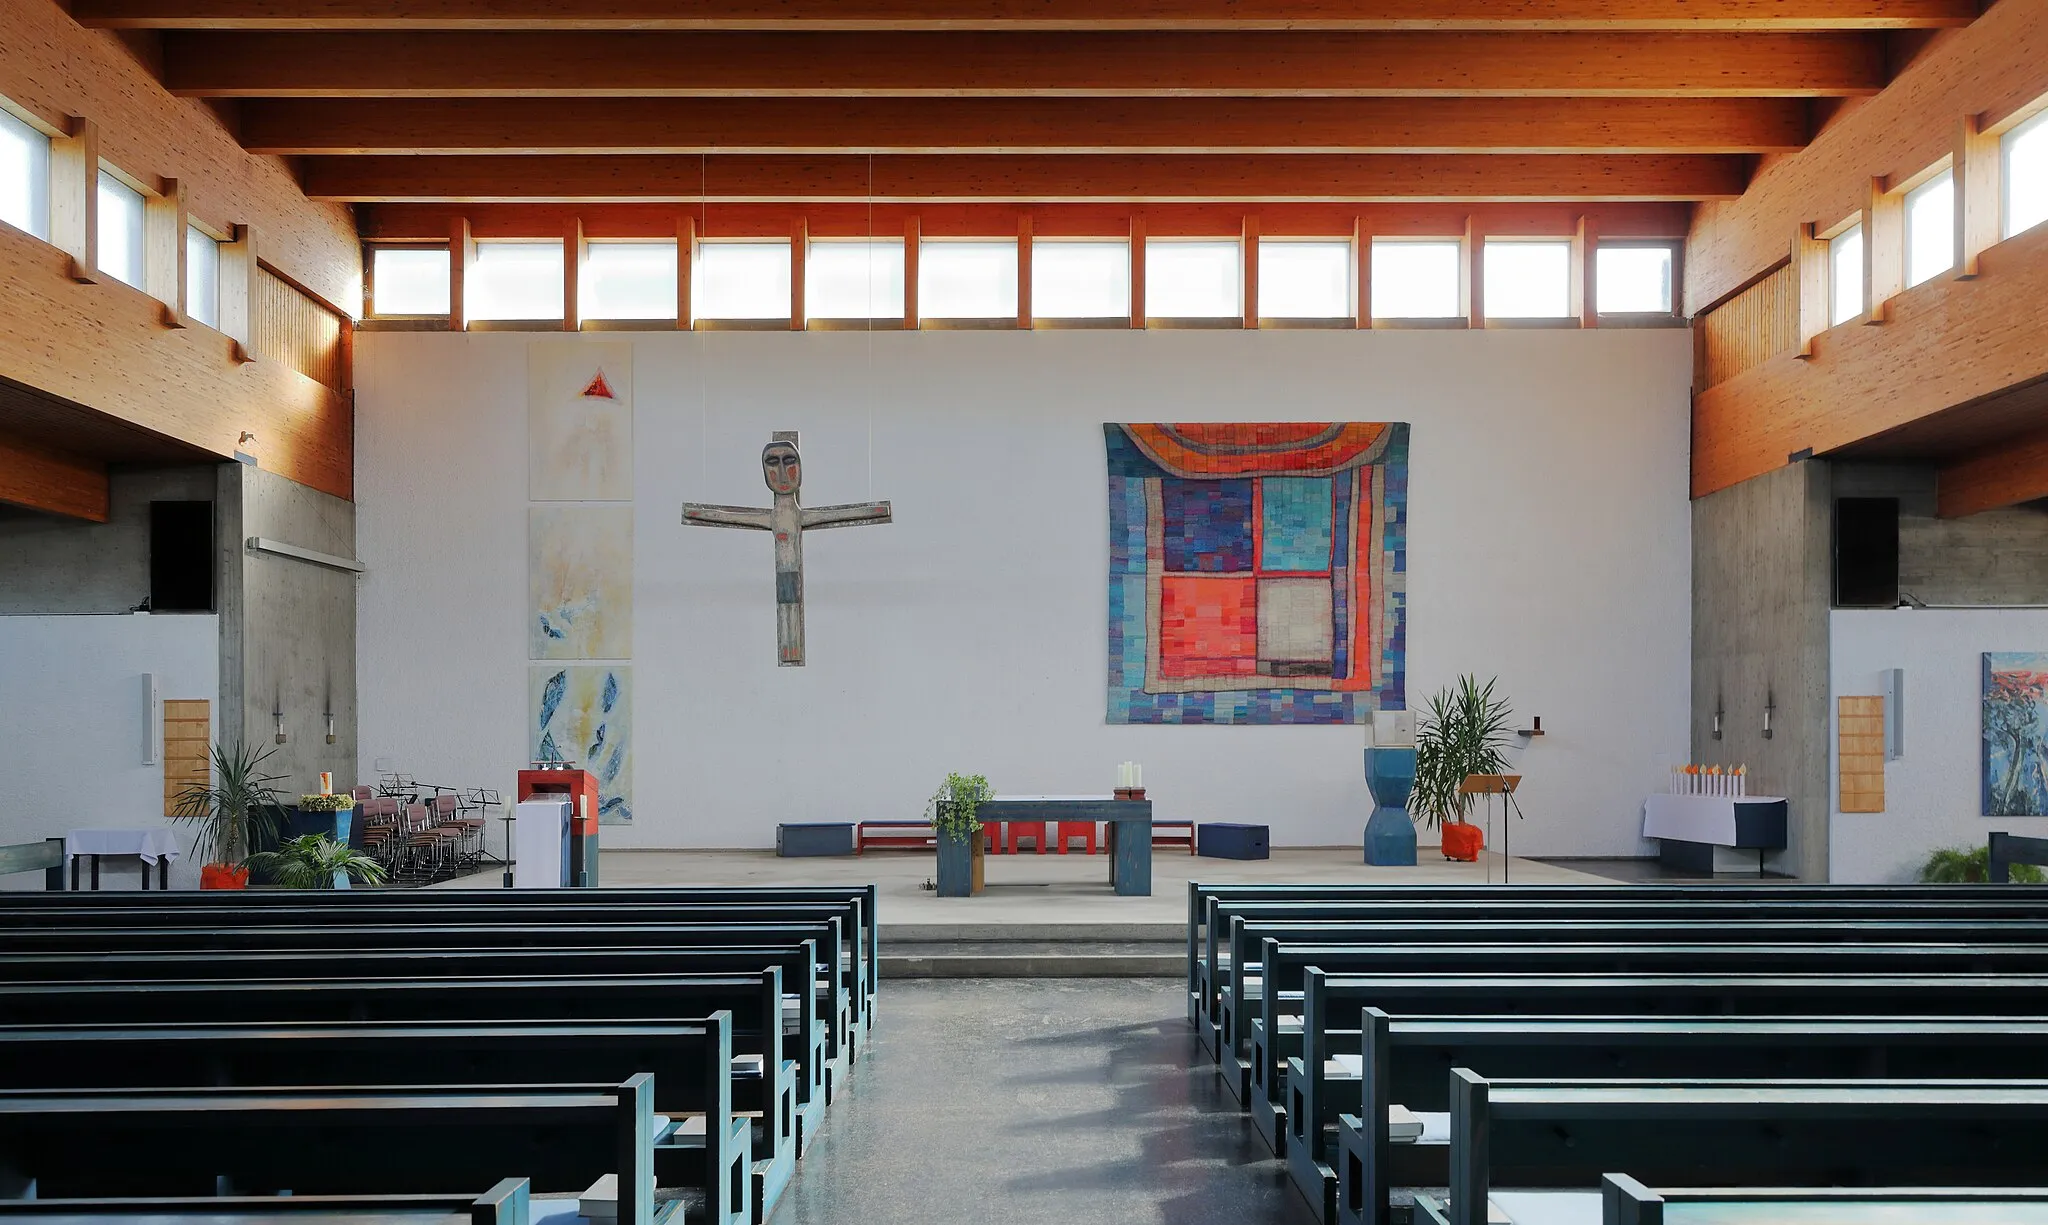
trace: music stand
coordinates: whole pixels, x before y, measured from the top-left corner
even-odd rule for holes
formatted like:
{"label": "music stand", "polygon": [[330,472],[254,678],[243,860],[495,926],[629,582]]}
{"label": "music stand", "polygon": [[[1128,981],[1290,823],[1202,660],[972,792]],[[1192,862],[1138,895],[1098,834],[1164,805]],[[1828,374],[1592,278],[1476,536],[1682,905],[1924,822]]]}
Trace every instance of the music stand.
{"label": "music stand", "polygon": [[1519,805],[1514,805],[1513,795],[1522,779],[1520,775],[1492,774],[1471,774],[1459,784],[1459,794],[1487,796],[1487,836],[1491,839],[1492,796],[1502,796],[1503,825],[1500,852],[1503,864],[1503,884],[1508,883],[1509,861],[1507,832],[1511,805],[1517,813]]}

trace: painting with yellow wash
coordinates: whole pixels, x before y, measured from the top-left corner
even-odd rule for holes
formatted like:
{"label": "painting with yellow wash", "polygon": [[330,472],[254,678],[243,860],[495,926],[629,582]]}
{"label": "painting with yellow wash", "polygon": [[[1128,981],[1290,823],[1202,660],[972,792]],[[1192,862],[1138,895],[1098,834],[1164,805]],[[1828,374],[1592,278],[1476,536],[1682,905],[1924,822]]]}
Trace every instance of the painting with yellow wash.
{"label": "painting with yellow wash", "polygon": [[574,505],[529,507],[529,659],[627,659],[632,653],[632,609],[633,511],[631,506]]}
{"label": "painting with yellow wash", "polygon": [[530,668],[529,679],[529,743],[531,760],[571,763],[593,773],[599,781],[600,824],[629,824],[633,817],[631,761],[632,742],[630,667],[575,665]]}
{"label": "painting with yellow wash", "polygon": [[528,348],[529,430],[529,496],[532,501],[627,501],[633,498],[632,461],[633,437],[632,350],[630,343],[580,341],[536,343]]}

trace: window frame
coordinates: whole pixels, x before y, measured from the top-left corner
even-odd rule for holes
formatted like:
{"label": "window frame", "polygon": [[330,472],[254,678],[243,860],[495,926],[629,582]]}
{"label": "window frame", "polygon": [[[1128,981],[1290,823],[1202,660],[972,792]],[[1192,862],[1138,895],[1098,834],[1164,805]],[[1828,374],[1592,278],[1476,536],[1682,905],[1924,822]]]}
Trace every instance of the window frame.
{"label": "window frame", "polygon": [[2000,208],[1998,234],[2001,241],[2011,238],[2048,224],[2048,201],[2042,202],[2043,217],[2021,229],[2012,228],[2014,181],[2011,169],[2014,146],[2021,137],[2032,134],[2038,129],[2043,131],[2042,141],[2048,142],[2048,105],[2000,134],[1998,163],[2000,182],[1999,200]]}
{"label": "window frame", "polygon": [[[1345,328],[1355,326],[1359,310],[1358,245],[1351,236],[1290,235],[1261,236],[1257,246],[1259,265],[1256,271],[1259,293],[1257,327],[1262,330]],[[1283,248],[1290,246],[1342,246],[1346,252],[1344,277],[1346,310],[1338,315],[1270,315],[1266,309],[1266,289],[1268,282],[1263,263],[1267,249],[1276,247]]]}
{"label": "window frame", "polygon": [[24,228],[1,222],[47,244],[51,241],[52,184],[51,134],[38,121],[0,97],[0,118],[20,126],[34,138],[36,152],[31,153],[29,179],[29,219],[31,228]]}
{"label": "window frame", "polygon": [[1017,269],[1016,250],[1019,238],[1015,236],[986,236],[922,235],[919,240],[918,273],[919,281],[917,293],[920,328],[935,330],[991,330],[1017,327],[1022,284],[1014,284],[1008,314],[988,315],[933,315],[923,278],[929,268],[928,253],[935,248],[972,246],[1005,247],[1010,251],[1009,268]]}
{"label": "window frame", "polygon": [[[1898,189],[1898,228],[1901,242],[1900,263],[1901,292],[1938,279],[1945,273],[1952,273],[1956,267],[1955,234],[1955,216],[1956,190],[1951,158],[1944,158],[1904,182]],[[1913,220],[1913,206],[1915,198],[1945,180],[1949,187],[1950,221],[1946,238],[1947,264],[1918,281],[1913,280],[1914,225]]]}
{"label": "window frame", "polygon": [[[1573,261],[1580,251],[1581,244],[1569,235],[1488,235],[1478,238],[1482,308],[1479,325],[1488,328],[1570,328],[1580,326],[1580,317],[1573,309]],[[1491,261],[1487,258],[1488,250],[1496,245],[1504,247],[1562,247],[1566,254],[1563,313],[1553,315],[1510,315],[1493,313],[1491,301],[1493,295],[1486,292]]]}
{"label": "window frame", "polygon": [[[1826,253],[1828,329],[1851,325],[1867,320],[1869,315],[1868,256],[1862,245],[1868,241],[1859,212],[1832,228],[1820,237],[1826,245]],[[1836,244],[1853,232],[1858,236],[1858,254],[1854,264],[1857,270],[1857,285],[1860,300],[1856,311],[1846,316],[1839,316],[1838,292],[1840,288]]]}
{"label": "window frame", "polygon": [[[226,240],[213,228],[188,215],[183,238],[186,245],[185,256],[185,283],[181,288],[182,312],[190,322],[216,331],[220,331],[220,310],[222,302],[220,271],[221,260],[220,247]],[[194,269],[191,253],[194,234],[199,236],[212,246],[214,319],[208,321],[191,312]]]}
{"label": "window frame", "polygon": [[[402,330],[426,330],[419,325],[430,324],[446,326],[454,314],[453,283],[456,254],[446,241],[409,241],[376,240],[363,243],[364,311],[359,326],[373,329]],[[375,309],[375,252],[386,249],[441,251],[449,254],[449,311],[437,314],[413,314],[387,313]]]}
{"label": "window frame", "polygon": [[[149,268],[148,254],[150,201],[158,195],[126,172],[103,159],[98,164],[90,186],[95,198],[95,270],[110,279],[142,293],[148,294]],[[108,244],[104,241],[107,225],[107,210],[101,192],[108,179],[136,199],[132,229],[133,265],[134,280],[130,280],[106,264]]]}
{"label": "window frame", "polygon": [[[836,331],[862,331],[893,327],[900,329],[906,316],[909,296],[907,238],[900,234],[811,236],[806,244],[803,273],[805,284],[805,330]],[[810,313],[814,297],[812,286],[811,261],[820,248],[849,248],[857,246],[893,248],[896,252],[898,277],[902,282],[897,312],[893,314],[841,315],[818,316]]]}
{"label": "window frame", "polygon": [[[1601,239],[1594,237],[1591,283],[1582,289],[1592,296],[1595,317],[1601,326],[1620,327],[1683,326],[1686,318],[1683,307],[1684,287],[1684,240],[1637,238]],[[1668,311],[1609,311],[1601,307],[1598,291],[1599,252],[1610,249],[1660,249],[1669,252],[1671,259],[1671,305]]]}
{"label": "window frame", "polygon": [[[570,304],[567,299],[567,262],[573,255],[559,238],[521,238],[493,237],[474,240],[468,253],[463,278],[464,293],[463,312],[466,329],[476,331],[502,331],[563,330],[565,322],[570,316]],[[557,291],[561,301],[560,310],[552,316],[480,317],[476,314],[477,297],[475,290],[478,280],[476,269],[483,261],[483,251],[490,249],[507,249],[513,247],[552,248],[561,260]],[[453,307],[453,256],[451,251],[451,312]]]}
{"label": "window frame", "polygon": [[[1063,235],[1031,239],[1031,251],[1033,327],[1051,329],[1129,328],[1133,293],[1131,270],[1131,241],[1127,236],[1113,235],[1077,237]],[[1040,250],[1049,247],[1093,246],[1118,249],[1122,257],[1124,309],[1120,312],[1107,315],[1046,315],[1038,312],[1041,299],[1038,284]]]}
{"label": "window frame", "polygon": [[[691,252],[690,303],[692,327],[697,330],[717,331],[790,330],[796,305],[788,278],[797,258],[796,246],[788,237],[766,236],[746,236],[698,237]],[[781,248],[785,253],[783,288],[785,298],[783,314],[750,316],[706,315],[703,308],[704,260],[707,252],[714,249],[736,247]]]}
{"label": "window frame", "polygon": [[[666,237],[588,238],[580,249],[577,275],[577,325],[580,330],[605,331],[676,330],[680,323],[679,281],[682,274],[680,261],[684,258],[680,240]],[[600,248],[621,246],[669,248],[672,275],[669,314],[625,317],[593,314],[589,299],[595,280],[590,274],[590,253]]]}
{"label": "window frame", "polygon": [[1470,251],[1464,235],[1371,235],[1366,239],[1370,246],[1429,246],[1450,248],[1455,256],[1455,268],[1453,274],[1456,312],[1439,315],[1381,315],[1378,310],[1379,295],[1372,291],[1379,282],[1380,262],[1375,251],[1370,274],[1365,287],[1369,299],[1365,305],[1370,326],[1375,329],[1461,329],[1470,327]]}
{"label": "window frame", "polygon": [[[1133,304],[1141,310],[1146,328],[1175,329],[1242,328],[1244,323],[1245,277],[1244,242],[1242,236],[1147,236],[1145,243],[1144,301]],[[1235,248],[1233,264],[1236,270],[1235,307],[1231,312],[1209,315],[1163,315],[1152,312],[1150,298],[1157,282],[1153,270],[1154,253],[1163,247],[1226,246]]]}

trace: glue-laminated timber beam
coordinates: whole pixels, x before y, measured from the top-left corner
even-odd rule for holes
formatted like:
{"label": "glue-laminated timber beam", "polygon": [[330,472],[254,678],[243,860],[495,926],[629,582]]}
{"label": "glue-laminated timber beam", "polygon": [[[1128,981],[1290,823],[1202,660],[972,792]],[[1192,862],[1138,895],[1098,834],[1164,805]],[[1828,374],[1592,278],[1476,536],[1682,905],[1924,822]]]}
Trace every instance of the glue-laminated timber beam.
{"label": "glue-laminated timber beam", "polygon": [[1671,0],[1257,0],[840,0],[542,0],[329,0],[313,6],[290,0],[72,0],[71,15],[88,27],[183,29],[674,29],[788,29],[889,30],[935,28],[976,29],[1675,29],[1798,30],[1939,28],[1965,25],[1977,16],[1978,0]]}
{"label": "glue-laminated timber beam", "polygon": [[1942,517],[1959,517],[2048,497],[2048,429],[1943,467],[1938,471],[1937,512]]}
{"label": "glue-laminated timber beam", "polygon": [[[1341,238],[1359,231],[1383,237],[1458,236],[1473,215],[1494,232],[1530,237],[1571,236],[1583,215],[1604,239],[1682,239],[1687,233],[1692,206],[1682,203],[1388,203],[1357,206],[1338,203],[1251,204],[1240,201],[1138,205],[1130,202],[1042,203],[869,204],[863,200],[793,206],[773,203],[725,204],[709,215],[710,230],[700,228],[693,199],[682,210],[693,240],[700,232],[718,238],[778,238],[788,233],[793,211],[801,211],[813,238],[896,237],[915,221],[923,234],[936,237],[985,237],[1012,234],[1027,211],[1036,238],[1127,238],[1136,216],[1153,237],[1220,237],[1234,233],[1247,213],[1257,211],[1267,237]],[[546,238],[575,220],[590,239],[674,239],[683,227],[675,204],[588,203],[448,204],[450,203],[363,204],[355,210],[362,238],[373,241],[447,242],[458,217],[475,239]]]}
{"label": "glue-laminated timber beam", "polygon": [[1403,200],[1548,201],[1560,200],[1685,201],[1736,198],[1748,180],[1746,158],[1714,155],[1367,155],[1335,155],[757,156],[579,156],[333,157],[304,159],[301,184],[310,199],[349,202],[683,201],[704,198],[713,203],[760,201],[1184,201],[1399,201]]}
{"label": "glue-laminated timber beam", "polygon": [[0,434],[0,503],[57,515],[102,523],[108,521],[110,489],[108,474],[104,463],[65,454],[40,445]]}
{"label": "glue-laminated timber beam", "polygon": [[1443,32],[1061,32],[755,33],[461,31],[314,33],[172,31],[163,36],[163,80],[175,94],[218,97],[635,97],[1140,95],[1291,96],[1843,96],[1876,94],[1888,80],[1883,34]]}
{"label": "glue-laminated timber beam", "polygon": [[1795,151],[1807,142],[1809,117],[1803,100],[1767,98],[1449,98],[1422,100],[1387,98],[959,98],[953,99],[851,98],[822,103],[809,98],[384,99],[250,99],[240,109],[240,138],[250,152],[279,155],[668,153],[1185,152],[1281,152],[1758,153]]}

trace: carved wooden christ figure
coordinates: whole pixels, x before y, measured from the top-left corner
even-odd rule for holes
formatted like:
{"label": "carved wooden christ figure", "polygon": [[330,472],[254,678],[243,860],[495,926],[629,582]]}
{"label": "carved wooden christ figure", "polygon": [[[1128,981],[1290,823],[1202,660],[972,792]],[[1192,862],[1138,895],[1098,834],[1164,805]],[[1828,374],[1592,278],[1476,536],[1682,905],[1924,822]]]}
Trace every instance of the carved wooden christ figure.
{"label": "carved wooden christ figure", "polygon": [[774,495],[773,506],[765,509],[702,504],[685,504],[682,509],[683,524],[771,531],[774,535],[778,656],[779,667],[800,667],[805,665],[802,535],[806,530],[891,522],[892,505],[887,501],[804,509],[800,504],[801,464],[796,431],[777,431],[763,451],[761,461],[765,482]]}

